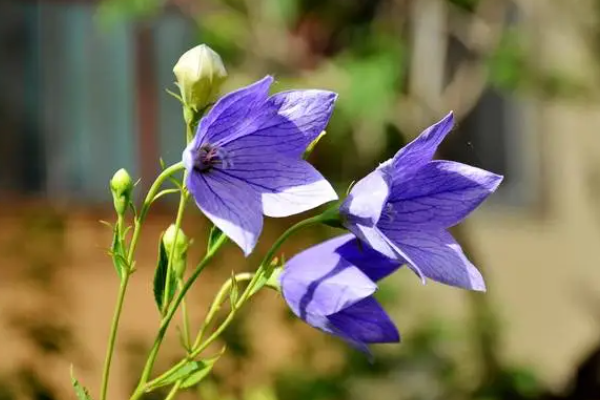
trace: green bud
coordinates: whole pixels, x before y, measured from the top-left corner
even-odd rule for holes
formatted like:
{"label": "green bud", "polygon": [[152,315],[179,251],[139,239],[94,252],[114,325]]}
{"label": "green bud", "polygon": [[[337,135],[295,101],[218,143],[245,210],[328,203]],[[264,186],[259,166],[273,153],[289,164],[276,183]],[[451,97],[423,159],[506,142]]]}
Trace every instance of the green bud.
{"label": "green bud", "polygon": [[118,215],[123,215],[131,202],[131,197],[133,189],[133,182],[129,174],[125,169],[121,168],[114,175],[110,181],[110,187],[113,198],[114,207]]}
{"label": "green bud", "polygon": [[219,55],[208,46],[202,44],[189,50],[182,55],[176,64],[173,69],[185,106],[197,111],[204,109],[215,97],[220,87],[227,77],[227,72]]}
{"label": "green bud", "polygon": [[173,259],[171,262],[171,266],[177,278],[182,279],[185,272],[187,261],[187,252],[189,245],[189,240],[181,229],[177,230],[176,226],[173,223],[165,232],[162,239],[164,244],[167,256],[170,257],[173,253]]}

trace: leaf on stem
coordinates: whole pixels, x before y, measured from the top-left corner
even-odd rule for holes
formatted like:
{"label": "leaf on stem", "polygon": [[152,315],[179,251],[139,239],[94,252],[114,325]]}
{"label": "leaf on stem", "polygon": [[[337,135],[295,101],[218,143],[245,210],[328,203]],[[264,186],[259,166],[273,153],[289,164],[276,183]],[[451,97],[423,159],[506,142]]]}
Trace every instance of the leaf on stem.
{"label": "leaf on stem", "polygon": [[303,155],[304,160],[308,159],[314,150],[314,149],[321,139],[326,135],[326,131],[322,131],[308,146],[305,151]]}
{"label": "leaf on stem", "polygon": [[[160,236],[159,243],[158,260],[154,278],[153,289],[155,299],[158,309],[162,312],[164,304],[163,303],[165,290],[167,290],[166,285],[167,284],[166,280],[169,266],[168,255],[163,242],[163,235]],[[170,302],[175,295],[176,287],[176,281],[174,275],[169,284],[167,301]]]}
{"label": "leaf on stem", "polygon": [[279,274],[285,264],[285,260],[282,256],[281,260],[274,258],[268,266],[262,270],[257,272],[259,275],[257,279],[250,292],[250,296],[253,296],[255,294],[265,286],[278,290],[279,286],[277,281]]}
{"label": "leaf on stem", "polygon": [[231,280],[230,291],[229,295],[230,299],[230,304],[233,311],[236,307],[237,302],[239,298],[239,289],[238,284],[235,273],[232,270]]}
{"label": "leaf on stem", "polygon": [[92,398],[86,388],[80,384],[78,380],[76,379],[74,375],[73,367],[71,364],[70,372],[72,385],[74,389],[76,395],[79,400],[92,400]]}
{"label": "leaf on stem", "polygon": [[210,231],[208,239],[207,249],[207,253],[210,253],[212,249],[221,237],[223,235],[224,235],[222,231],[220,229],[213,225]]}
{"label": "leaf on stem", "polygon": [[119,237],[118,228],[116,224],[113,228],[113,238],[109,254],[111,255],[115,269],[121,281],[123,280],[128,270],[128,267],[124,249],[123,244]]}
{"label": "leaf on stem", "polygon": [[182,381],[180,388],[184,389],[191,387],[202,381],[211,371],[214,365],[224,353],[227,347],[223,347],[221,351],[216,355],[208,359],[197,361],[190,361],[174,372],[157,381],[152,384],[153,389],[173,384],[181,379]]}

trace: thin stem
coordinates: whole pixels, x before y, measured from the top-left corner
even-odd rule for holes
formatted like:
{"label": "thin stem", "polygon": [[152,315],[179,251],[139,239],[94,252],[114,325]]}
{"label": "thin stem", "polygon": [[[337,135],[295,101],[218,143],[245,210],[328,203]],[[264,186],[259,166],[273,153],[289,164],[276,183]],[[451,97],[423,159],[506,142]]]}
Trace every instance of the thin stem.
{"label": "thin stem", "polygon": [[140,383],[136,391],[130,400],[137,400],[144,392],[145,387],[152,387],[153,384],[160,381],[176,372],[190,361],[196,357],[218,338],[223,331],[227,328],[234,318],[239,309],[251,295],[255,286],[258,281],[266,271],[272,260],[275,254],[281,246],[291,235],[308,226],[320,223],[327,217],[323,214],[300,222],[288,229],[273,245],[263,259],[259,267],[255,273],[239,274],[240,279],[251,281],[236,304],[222,323],[204,343],[201,343],[202,338],[209,324],[214,318],[224,300],[226,294],[231,283],[230,279],[222,286],[212,303],[204,323],[192,347],[194,350],[185,358],[181,360],[171,368],[147,384]]}
{"label": "thin stem", "polygon": [[102,385],[100,399],[105,400],[107,393],[110,370],[112,358],[114,351],[120,318],[124,302],[125,295],[130,275],[131,274],[127,271],[124,276],[120,286],[117,302],[111,325],[109,340],[105,360],[102,378]]}
{"label": "thin stem", "polygon": [[[139,215],[137,217],[134,222],[134,230],[127,254],[127,268],[121,281],[114,314],[112,320],[102,377],[100,400],[106,400],[112,360],[114,352],[120,319],[124,303],[125,296],[130,276],[133,271],[132,263],[136,247],[140,236],[142,223],[157,193],[165,180],[174,173],[184,168],[183,163],[180,162],[169,167],[160,174],[155,181],[148,192]],[[123,215],[119,215],[117,220],[118,240],[123,241],[124,225]]]}
{"label": "thin stem", "polygon": [[227,240],[226,236],[222,235],[206,255],[203,260],[199,263],[190,277],[186,282],[179,293],[174,302],[163,319],[157,335],[141,376],[138,386],[131,399],[137,399],[143,394],[161,345],[170,323],[184,297],[203,270],[210,262],[218,251]]}
{"label": "thin stem", "polygon": [[[183,328],[183,338],[186,349],[191,349],[190,329],[189,316],[187,308],[185,297],[181,303],[182,314]],[[179,290],[181,291],[183,287],[183,281],[179,280]]]}
{"label": "thin stem", "polygon": [[[168,259],[165,283],[165,287],[166,289],[163,294],[163,307],[162,312],[164,313],[168,308],[170,301],[170,297],[169,299],[170,292],[169,288],[171,287],[171,279],[173,279],[172,267],[173,259],[175,255],[176,245],[180,229],[187,200],[186,188],[181,188],[180,200],[179,204],[175,224],[175,235],[173,239],[173,244]],[[187,174],[187,171],[184,175],[184,181]]]}
{"label": "thin stem", "polygon": [[206,341],[193,350],[188,358],[192,359],[196,357],[218,338],[233,320],[237,312],[250,297],[253,293],[254,287],[260,278],[267,272],[273,258],[281,246],[291,235],[308,226],[322,222],[323,216],[320,215],[304,220],[294,225],[281,235],[266,254],[256,272],[235,306],[234,305],[226,318],[216,330],[208,337]]}
{"label": "thin stem", "polygon": [[[225,300],[225,298],[229,291],[231,287],[232,283],[232,279],[227,279],[218,292],[213,301],[210,307],[205,320],[195,340],[194,344],[191,348],[193,349],[198,347],[202,340],[206,330],[220,309]],[[241,273],[235,275],[235,279],[237,282],[244,281],[250,281],[254,277],[255,273]]]}
{"label": "thin stem", "polygon": [[184,381],[180,380],[176,382],[167,396],[166,398],[165,396],[165,400],[173,400],[175,397],[180,387],[183,382]]}

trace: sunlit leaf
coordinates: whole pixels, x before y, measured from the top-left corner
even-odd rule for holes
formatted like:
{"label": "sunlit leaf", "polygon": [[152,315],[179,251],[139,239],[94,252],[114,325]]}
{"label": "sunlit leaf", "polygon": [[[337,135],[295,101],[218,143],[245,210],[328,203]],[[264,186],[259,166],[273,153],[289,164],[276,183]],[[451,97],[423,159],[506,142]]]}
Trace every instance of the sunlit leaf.
{"label": "sunlit leaf", "polygon": [[[153,289],[155,299],[158,309],[162,312],[164,305],[167,275],[169,266],[168,265],[168,255],[162,239],[163,235],[162,234],[159,241],[158,260],[154,278]],[[176,280],[173,275],[173,279],[170,279],[167,302],[170,302],[174,295],[176,290]]]}

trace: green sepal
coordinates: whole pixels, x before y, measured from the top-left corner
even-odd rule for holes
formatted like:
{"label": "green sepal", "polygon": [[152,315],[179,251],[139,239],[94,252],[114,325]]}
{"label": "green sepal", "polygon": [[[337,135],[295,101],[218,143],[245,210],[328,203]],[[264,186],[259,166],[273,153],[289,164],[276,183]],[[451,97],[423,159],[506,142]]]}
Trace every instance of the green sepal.
{"label": "green sepal", "polygon": [[307,147],[303,155],[303,159],[306,160],[312,153],[315,147],[326,134],[326,131],[322,131]]}
{"label": "green sepal", "polygon": [[123,246],[122,242],[119,238],[119,234],[117,224],[113,228],[113,238],[109,254],[112,256],[113,264],[120,280],[122,281],[129,269],[127,263],[126,257]]}
{"label": "green sepal", "polygon": [[196,361],[190,361],[177,370],[152,384],[152,389],[170,385],[180,380],[182,380],[180,387],[183,389],[191,387],[197,384],[210,373],[214,365],[223,354],[225,351],[225,346],[216,356],[204,360]]}
{"label": "green sepal", "polygon": [[71,364],[70,370],[71,382],[78,400],[92,400],[92,398],[89,393],[87,389],[79,383],[80,382],[76,379],[74,375],[73,367]]}
{"label": "green sepal", "polygon": [[[164,293],[166,289],[166,279],[169,266],[168,255],[163,242],[163,233],[160,238],[159,241],[158,260],[153,283],[153,290],[156,304],[160,312],[162,313],[163,307]],[[174,276],[170,281],[170,286],[168,290],[168,296],[167,301],[170,302],[175,295],[176,287],[176,280]]]}
{"label": "green sepal", "polygon": [[279,289],[278,279],[280,272],[283,268],[285,261],[283,257],[282,257],[281,261],[276,258],[272,260],[268,267],[266,267],[260,275],[257,279],[256,282],[250,292],[250,296],[253,296],[255,294],[265,286],[267,286],[277,290]]}
{"label": "green sepal", "polygon": [[224,234],[220,229],[213,225],[210,230],[208,239],[207,248],[207,253],[210,253],[212,249],[219,240]]}

